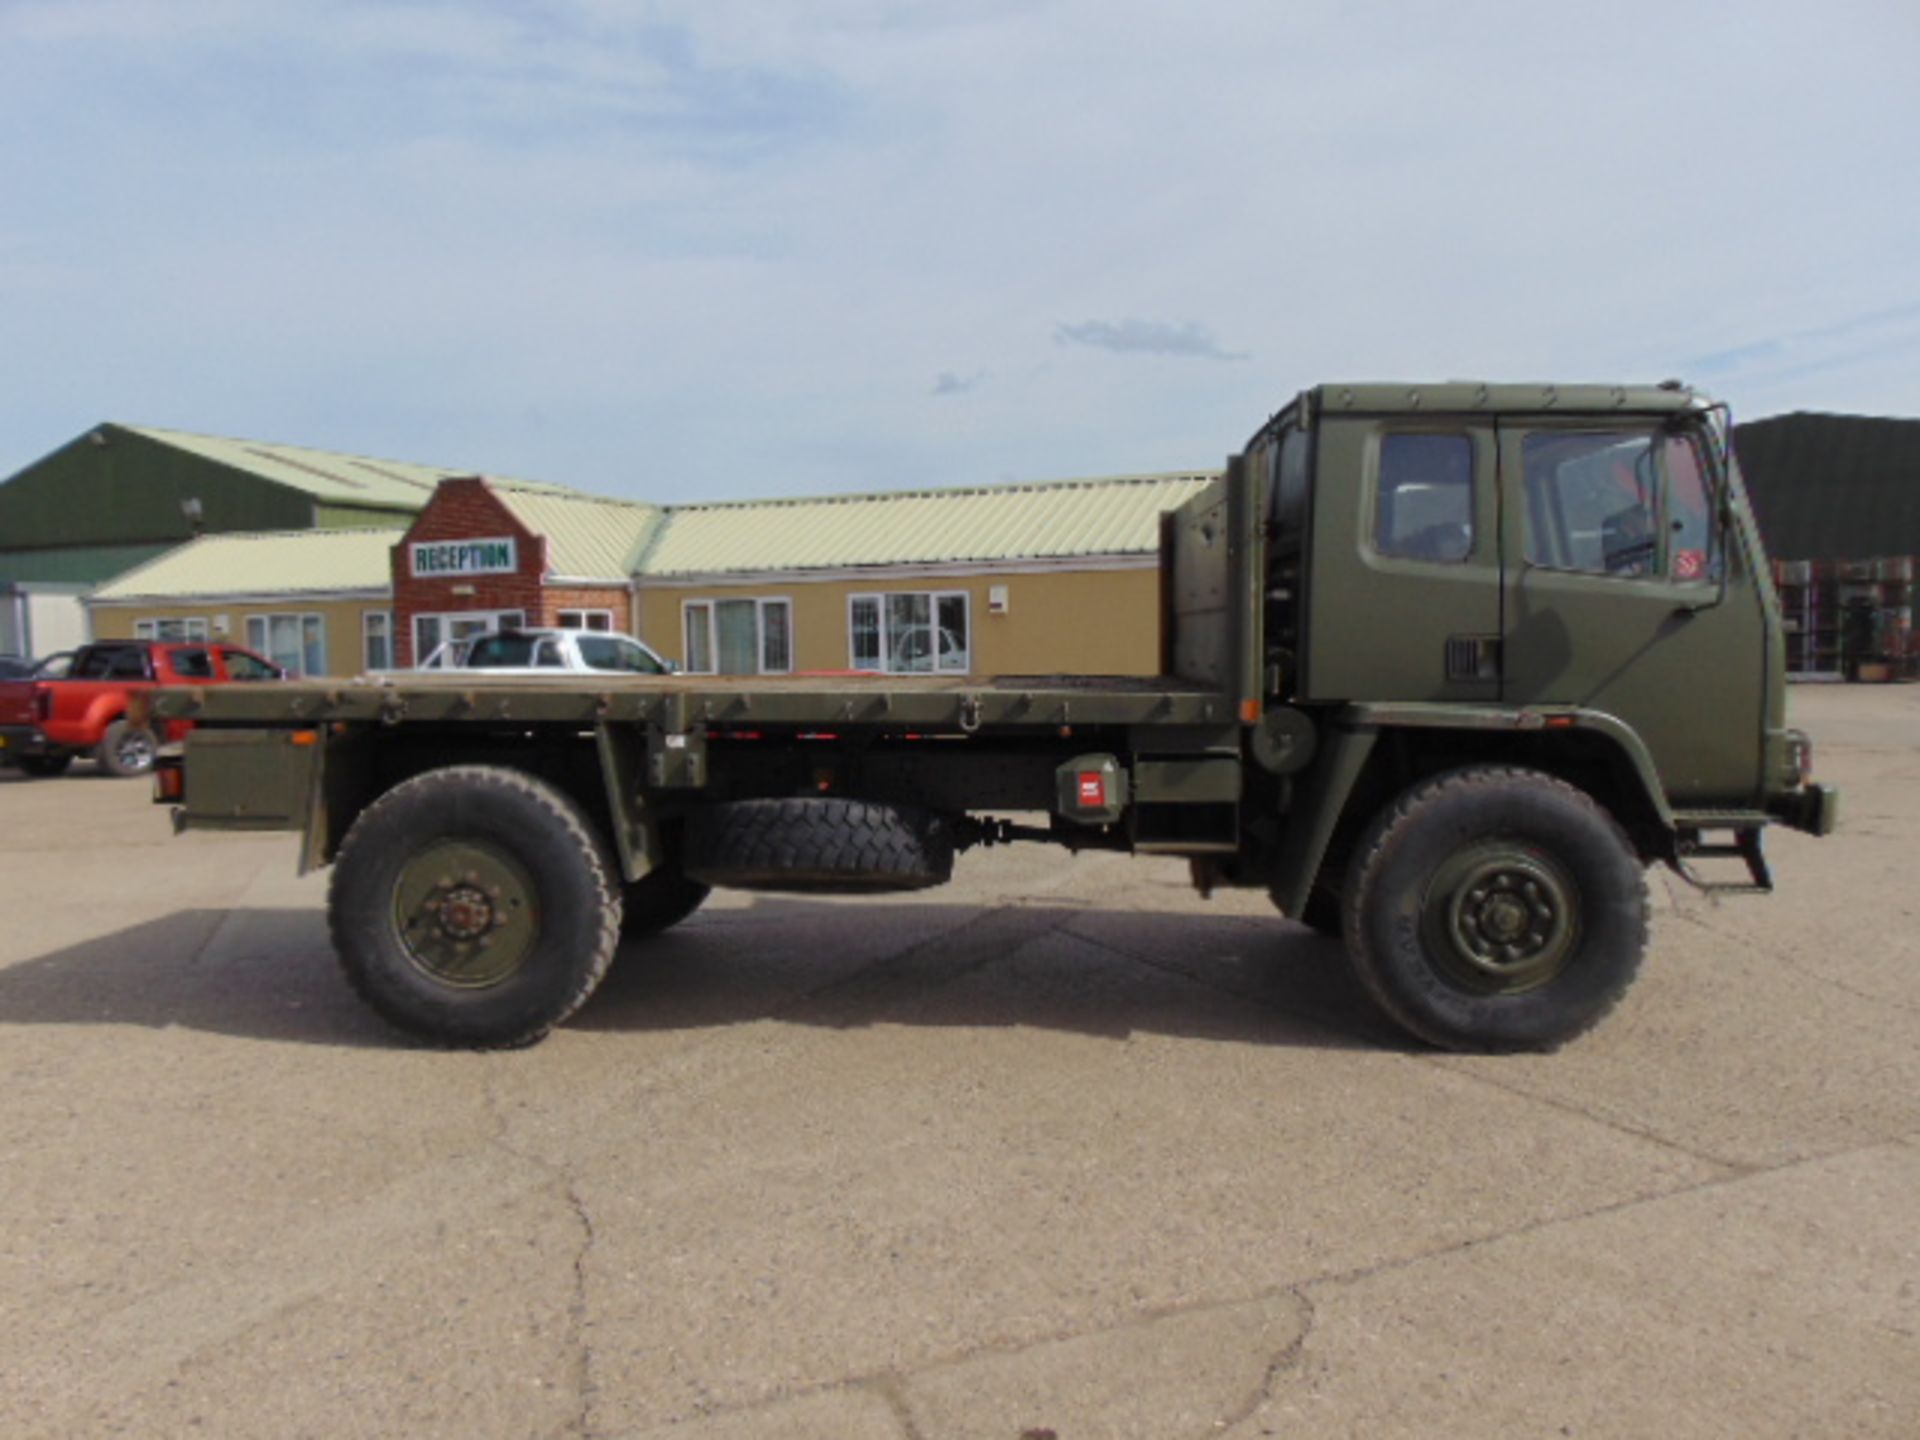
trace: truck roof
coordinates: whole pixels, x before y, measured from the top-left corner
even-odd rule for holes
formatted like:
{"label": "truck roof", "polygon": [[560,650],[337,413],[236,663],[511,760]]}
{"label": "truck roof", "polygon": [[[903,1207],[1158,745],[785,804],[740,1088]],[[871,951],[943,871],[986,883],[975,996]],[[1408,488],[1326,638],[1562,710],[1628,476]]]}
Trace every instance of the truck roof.
{"label": "truck roof", "polygon": [[1677,382],[1634,386],[1589,384],[1511,383],[1452,380],[1440,382],[1362,382],[1321,384],[1307,392],[1316,410],[1346,413],[1483,413],[1552,411],[1579,414],[1642,413],[1673,414],[1700,408],[1710,402],[1703,394]]}

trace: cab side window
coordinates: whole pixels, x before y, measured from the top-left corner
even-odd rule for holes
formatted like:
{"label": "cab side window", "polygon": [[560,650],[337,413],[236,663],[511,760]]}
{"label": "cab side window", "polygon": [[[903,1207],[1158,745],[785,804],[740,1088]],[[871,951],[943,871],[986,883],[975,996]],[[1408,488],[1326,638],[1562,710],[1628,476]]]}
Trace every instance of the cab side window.
{"label": "cab side window", "polygon": [[1526,494],[1526,559],[1530,564],[1550,568],[1629,577],[1659,574],[1658,484],[1652,435],[1642,431],[1546,431],[1526,435],[1523,442],[1524,485]]}
{"label": "cab side window", "polygon": [[1372,547],[1382,556],[1441,563],[1466,561],[1474,546],[1473,448],[1470,438],[1464,433],[1388,433],[1381,438]]}

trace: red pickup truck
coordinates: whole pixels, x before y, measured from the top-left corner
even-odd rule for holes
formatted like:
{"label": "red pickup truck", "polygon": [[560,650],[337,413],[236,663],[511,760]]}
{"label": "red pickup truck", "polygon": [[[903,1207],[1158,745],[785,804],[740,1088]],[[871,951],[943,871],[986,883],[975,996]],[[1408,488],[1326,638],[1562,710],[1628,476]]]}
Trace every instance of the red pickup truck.
{"label": "red pickup truck", "polygon": [[104,641],[80,648],[63,678],[0,681],[0,763],[11,763],[32,776],[60,775],[77,756],[90,755],[111,775],[140,775],[151,769],[159,743],[181,739],[190,722],[167,721],[164,737],[127,718],[129,696],[162,685],[204,685],[284,679],[283,670],[253,652],[227,644]]}

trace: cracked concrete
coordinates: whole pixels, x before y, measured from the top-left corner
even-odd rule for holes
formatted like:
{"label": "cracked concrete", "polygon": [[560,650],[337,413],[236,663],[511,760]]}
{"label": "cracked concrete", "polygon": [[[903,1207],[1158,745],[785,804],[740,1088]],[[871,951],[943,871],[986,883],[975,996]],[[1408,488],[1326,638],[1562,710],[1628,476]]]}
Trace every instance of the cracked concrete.
{"label": "cracked concrete", "polygon": [[295,880],[288,837],[169,837],[140,785],[0,776],[0,860],[13,928],[0,938],[0,1431],[10,1435],[818,1437],[822,1440],[1322,1434],[1910,1434],[1920,1431],[1920,1017],[1906,868],[1920,795],[1913,691],[1831,688],[1795,698],[1861,826],[1827,842],[1776,838],[1777,896],[1717,903],[1657,882],[1655,942],[1641,983],[1601,1030],[1552,1057],[1443,1057],[1408,1044],[1369,1010],[1328,942],[1278,920],[1261,894],[1193,898],[1177,864],[1011,850],[967,857],[954,887],[898,902],[720,898],[674,934],[628,953],[576,1023],[534,1050],[477,1057],[408,1048],[353,1002],[330,965],[317,879]]}

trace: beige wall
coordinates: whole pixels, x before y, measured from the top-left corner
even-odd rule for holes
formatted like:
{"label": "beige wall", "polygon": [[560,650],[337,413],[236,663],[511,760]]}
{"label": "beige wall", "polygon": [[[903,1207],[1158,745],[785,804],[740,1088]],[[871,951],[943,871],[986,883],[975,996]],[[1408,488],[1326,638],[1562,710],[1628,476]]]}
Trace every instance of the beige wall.
{"label": "beige wall", "polygon": [[[849,667],[849,596],[900,591],[968,592],[972,675],[1059,673],[1151,675],[1157,672],[1159,656],[1159,572],[1154,568],[1097,571],[987,572],[965,576],[813,581],[777,577],[746,586],[681,586],[643,579],[639,595],[639,637],[659,652],[683,664],[686,659],[681,605],[690,599],[785,598],[793,605],[796,670],[835,670]],[[988,613],[988,590],[995,586],[1006,586],[1009,604],[1006,614]]]}
{"label": "beige wall", "polygon": [[[200,604],[146,605],[90,605],[95,639],[134,639],[137,619],[203,618],[209,622],[209,639],[248,647],[247,616],[276,613],[317,614],[322,617],[326,635],[327,673],[337,676],[351,676],[363,670],[362,617],[368,611],[390,612],[389,601],[317,601],[292,599],[270,603],[239,603],[228,600],[213,600]],[[217,630],[216,620],[225,615],[228,627],[223,635]]]}

